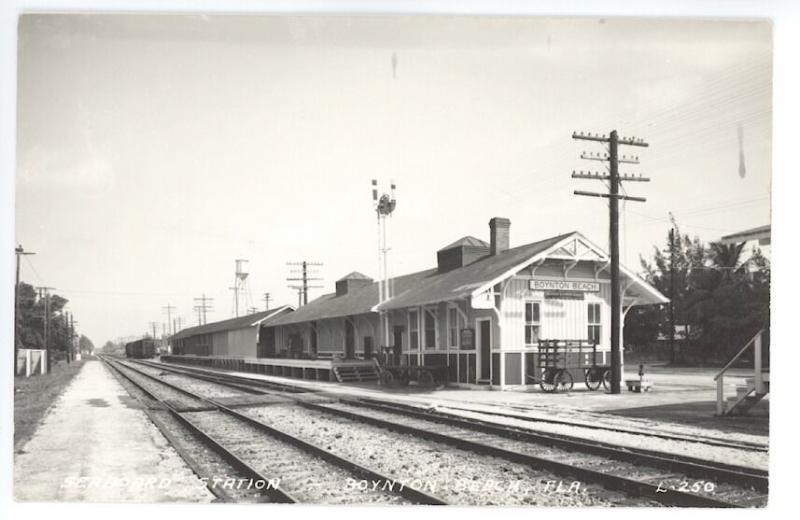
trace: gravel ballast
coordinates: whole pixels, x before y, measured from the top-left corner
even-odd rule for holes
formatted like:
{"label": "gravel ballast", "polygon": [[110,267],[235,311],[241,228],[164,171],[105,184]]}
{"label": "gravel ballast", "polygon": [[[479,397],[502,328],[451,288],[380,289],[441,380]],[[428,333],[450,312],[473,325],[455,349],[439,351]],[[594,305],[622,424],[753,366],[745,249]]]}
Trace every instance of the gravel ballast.
{"label": "gravel ballast", "polygon": [[424,430],[468,439],[513,451],[568,464],[572,466],[591,469],[607,474],[661,485],[665,488],[678,490],[691,488],[694,484],[699,483],[690,493],[717,499],[730,500],[757,499],[762,495],[758,491],[745,489],[723,482],[710,482],[677,474],[662,469],[609,459],[601,456],[549,447],[458,427],[353,405],[339,403],[326,406],[390,421],[395,421]]}
{"label": "gravel ballast", "polygon": [[184,413],[185,417],[218,440],[223,446],[263,474],[268,480],[278,482],[281,489],[305,503],[320,504],[409,504],[408,500],[399,495],[381,490],[361,489],[355,484],[357,478],[347,471],[291,445],[278,440],[226,413],[214,411]]}
{"label": "gravel ballast", "polygon": [[604,506],[617,505],[635,506],[654,504],[646,500],[634,499],[596,485],[578,482],[494,457],[480,455],[438,443],[414,438],[411,436],[287,404],[241,410],[250,416],[356,462],[373,468],[411,486],[438,495],[452,504],[471,505]]}

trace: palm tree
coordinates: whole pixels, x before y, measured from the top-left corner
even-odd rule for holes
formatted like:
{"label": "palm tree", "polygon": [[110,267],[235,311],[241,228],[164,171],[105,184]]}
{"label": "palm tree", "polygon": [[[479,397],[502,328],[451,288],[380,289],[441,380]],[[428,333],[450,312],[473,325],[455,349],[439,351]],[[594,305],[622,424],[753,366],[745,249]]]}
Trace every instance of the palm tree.
{"label": "palm tree", "polygon": [[740,264],[740,257],[745,246],[745,242],[727,245],[720,242],[713,242],[709,244],[710,250],[710,257],[713,266],[721,271],[721,277],[722,281],[728,281],[733,273],[741,273],[745,264]]}

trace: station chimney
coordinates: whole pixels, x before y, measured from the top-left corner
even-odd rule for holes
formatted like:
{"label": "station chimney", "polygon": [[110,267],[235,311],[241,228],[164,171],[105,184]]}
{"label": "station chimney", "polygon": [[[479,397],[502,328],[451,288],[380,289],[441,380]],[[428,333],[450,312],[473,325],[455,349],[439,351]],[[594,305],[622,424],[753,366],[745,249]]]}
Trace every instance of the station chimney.
{"label": "station chimney", "polygon": [[509,249],[510,235],[510,220],[502,217],[494,217],[489,221],[490,233],[490,255],[495,255]]}

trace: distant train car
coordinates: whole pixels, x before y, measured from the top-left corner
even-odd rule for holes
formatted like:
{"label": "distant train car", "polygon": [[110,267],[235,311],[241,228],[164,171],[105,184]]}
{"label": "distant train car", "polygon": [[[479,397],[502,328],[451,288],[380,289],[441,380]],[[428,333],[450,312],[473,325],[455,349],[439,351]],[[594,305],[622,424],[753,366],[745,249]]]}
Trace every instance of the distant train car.
{"label": "distant train car", "polygon": [[131,358],[151,358],[155,356],[156,352],[156,348],[154,340],[148,338],[144,338],[139,340],[127,343],[125,346],[126,357]]}

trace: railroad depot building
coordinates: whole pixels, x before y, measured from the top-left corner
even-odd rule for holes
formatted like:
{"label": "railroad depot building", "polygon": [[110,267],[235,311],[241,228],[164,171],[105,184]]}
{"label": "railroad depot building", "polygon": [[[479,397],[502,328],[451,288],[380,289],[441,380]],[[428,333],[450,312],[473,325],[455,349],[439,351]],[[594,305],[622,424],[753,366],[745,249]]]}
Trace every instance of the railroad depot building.
{"label": "railroad depot building", "polygon": [[173,355],[210,356],[251,358],[264,357],[265,342],[262,333],[262,328],[271,321],[294,309],[290,306],[283,306],[277,308],[231,319],[206,324],[188,328],[182,330],[170,338],[171,351]]}
{"label": "railroad depot building", "polygon": [[[490,222],[490,243],[467,235],[436,252],[437,265],[430,269],[393,278],[392,298],[380,304],[378,283],[356,271],[337,281],[335,292],[322,296],[292,312],[286,312],[261,324],[263,345],[258,354],[268,358],[337,362],[341,360],[368,360],[378,353],[381,335],[379,312],[384,311],[388,317],[389,351],[400,364],[447,366],[448,382],[466,385],[487,385],[503,388],[530,384],[539,367],[538,351],[540,339],[577,340],[597,343],[598,363],[608,364],[610,347],[610,256],[577,231],[510,248],[510,220],[494,217]],[[636,305],[662,304],[669,300],[630,270],[621,265],[622,313]]]}

